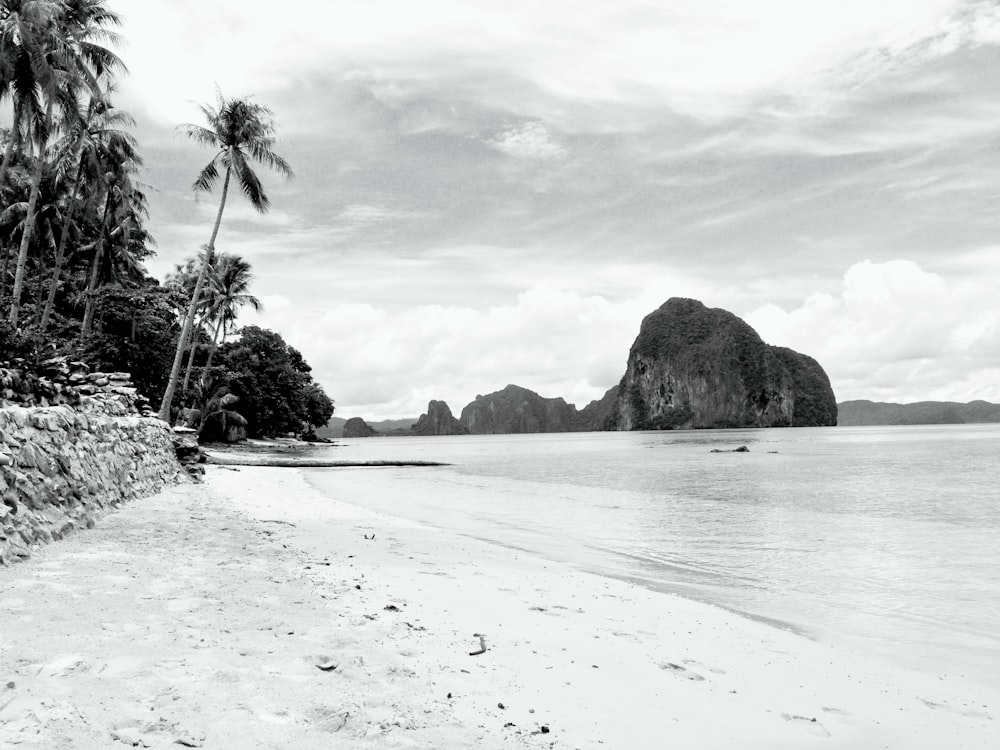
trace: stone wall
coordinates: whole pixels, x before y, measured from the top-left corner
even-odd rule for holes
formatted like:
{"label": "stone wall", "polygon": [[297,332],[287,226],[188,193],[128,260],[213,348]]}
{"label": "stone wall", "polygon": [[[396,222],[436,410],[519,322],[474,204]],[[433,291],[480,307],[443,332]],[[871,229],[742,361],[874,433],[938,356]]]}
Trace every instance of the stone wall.
{"label": "stone wall", "polygon": [[158,419],[137,415],[132,393],[95,392],[81,397],[75,409],[68,405],[41,407],[6,406],[0,409],[0,560],[5,565],[29,556],[32,546],[58,539],[77,527],[92,527],[99,512],[130,500],[154,494],[165,485],[184,476],[176,457],[170,428]]}

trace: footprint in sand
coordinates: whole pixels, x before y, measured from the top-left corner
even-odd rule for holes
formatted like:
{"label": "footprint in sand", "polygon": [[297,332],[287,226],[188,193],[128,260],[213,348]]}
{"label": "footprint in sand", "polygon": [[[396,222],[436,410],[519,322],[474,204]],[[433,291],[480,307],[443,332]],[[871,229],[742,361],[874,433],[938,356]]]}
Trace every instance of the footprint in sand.
{"label": "footprint in sand", "polygon": [[77,672],[89,671],[90,666],[82,656],[78,654],[65,654],[57,657],[48,663],[41,665],[37,673],[38,677],[54,677],[65,676]]}
{"label": "footprint in sand", "polygon": [[702,675],[688,670],[685,667],[675,663],[669,662],[661,662],[659,665],[660,669],[672,672],[685,679],[696,681],[704,681],[705,679]]}
{"label": "footprint in sand", "polygon": [[[681,661],[684,665],[693,666],[703,667],[706,666],[696,660],[690,659],[685,659]],[[727,674],[725,670],[719,668],[705,667],[714,674],[718,674],[723,675]]]}
{"label": "footprint in sand", "polygon": [[814,717],[807,717],[783,713],[779,715],[787,721],[801,726],[815,736],[827,737],[831,736],[830,732]]}

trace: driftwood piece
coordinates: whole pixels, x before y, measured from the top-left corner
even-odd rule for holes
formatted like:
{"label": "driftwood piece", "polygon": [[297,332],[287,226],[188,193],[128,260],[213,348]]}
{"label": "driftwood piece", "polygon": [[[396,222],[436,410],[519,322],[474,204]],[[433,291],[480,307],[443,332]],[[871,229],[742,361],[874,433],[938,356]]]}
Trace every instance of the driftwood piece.
{"label": "driftwood piece", "polygon": [[342,468],[365,467],[424,467],[447,466],[447,463],[431,461],[405,460],[401,461],[387,460],[365,461],[345,461],[314,459],[305,459],[263,456],[226,456],[215,454],[206,454],[206,463],[223,466],[251,466],[301,468]]}
{"label": "driftwood piece", "polygon": [[469,652],[469,656],[476,656],[485,653],[487,649],[484,638],[483,634],[474,634],[475,637],[478,637],[480,645],[480,649],[476,651]]}

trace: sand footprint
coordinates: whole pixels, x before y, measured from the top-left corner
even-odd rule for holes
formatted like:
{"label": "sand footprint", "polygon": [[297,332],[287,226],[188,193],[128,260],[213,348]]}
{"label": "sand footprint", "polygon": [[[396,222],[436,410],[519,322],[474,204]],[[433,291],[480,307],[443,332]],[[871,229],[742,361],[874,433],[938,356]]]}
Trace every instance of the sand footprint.
{"label": "sand footprint", "polygon": [[90,667],[82,655],[76,654],[63,654],[45,664],[41,665],[37,673],[38,677],[55,677],[66,676],[73,673],[89,671]]}
{"label": "sand footprint", "polygon": [[814,735],[824,737],[831,737],[830,732],[814,717],[808,717],[783,713],[779,715],[787,721],[801,726]]}
{"label": "sand footprint", "polygon": [[694,681],[704,681],[705,679],[702,675],[690,671],[685,667],[675,663],[669,662],[661,662],[659,665],[660,669],[674,673],[683,678]]}

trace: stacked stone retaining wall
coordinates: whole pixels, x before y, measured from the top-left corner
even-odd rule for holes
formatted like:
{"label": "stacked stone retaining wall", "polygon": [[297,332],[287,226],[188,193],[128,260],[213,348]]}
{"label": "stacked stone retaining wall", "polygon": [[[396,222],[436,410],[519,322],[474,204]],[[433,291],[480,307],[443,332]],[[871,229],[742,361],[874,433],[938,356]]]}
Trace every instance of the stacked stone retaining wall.
{"label": "stacked stone retaining wall", "polygon": [[59,539],[75,528],[92,527],[101,511],[159,491],[163,486],[184,476],[176,457],[170,427],[158,419],[135,415],[130,396],[122,394],[102,394],[96,399],[84,398],[75,410],[67,405],[28,408],[11,405],[0,410],[0,563],[7,564],[29,556],[33,546]]}

